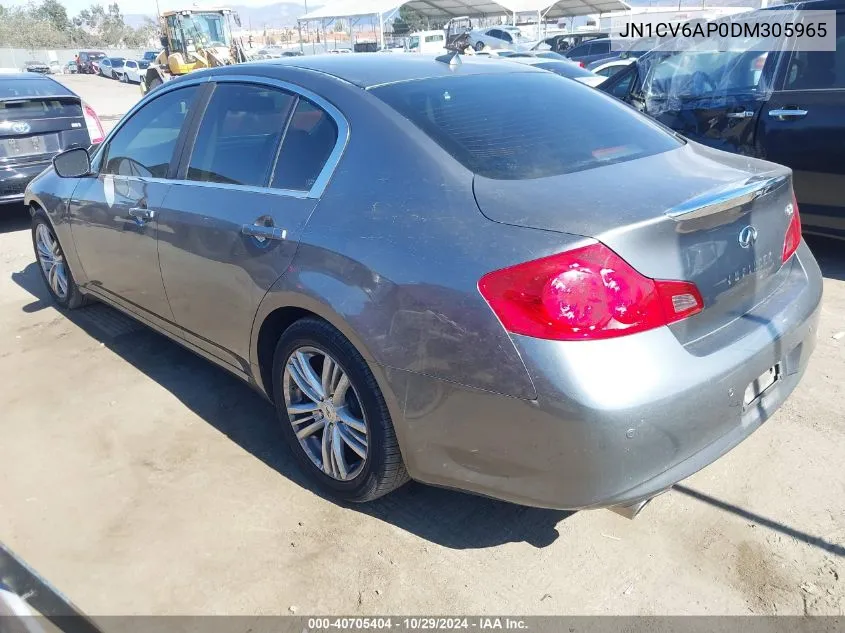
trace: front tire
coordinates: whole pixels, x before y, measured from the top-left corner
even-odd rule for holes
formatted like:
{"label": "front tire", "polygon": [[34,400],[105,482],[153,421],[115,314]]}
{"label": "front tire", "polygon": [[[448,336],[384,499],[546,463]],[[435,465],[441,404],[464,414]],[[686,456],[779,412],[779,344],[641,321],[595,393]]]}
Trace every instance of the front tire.
{"label": "front tire", "polygon": [[276,408],[286,440],[300,465],[313,482],[332,495],[344,501],[355,502],[371,501],[396,489],[409,480],[386,403],[373,375],[360,353],[339,331],[326,322],[316,318],[304,318],[290,326],[280,337],[274,356],[273,375],[273,391]]}
{"label": "front tire", "polygon": [[32,224],[32,237],[35,254],[41,275],[54,302],[65,309],[74,309],[83,305],[85,300],[74,280],[65,258],[64,253],[52,227],[45,213],[39,210],[34,214]]}

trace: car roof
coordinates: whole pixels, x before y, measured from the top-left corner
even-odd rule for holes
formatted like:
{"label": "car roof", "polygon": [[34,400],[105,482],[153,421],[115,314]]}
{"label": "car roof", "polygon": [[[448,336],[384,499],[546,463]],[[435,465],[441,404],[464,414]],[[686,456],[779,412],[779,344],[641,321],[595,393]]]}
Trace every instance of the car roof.
{"label": "car roof", "polygon": [[[247,65],[263,68],[270,75],[275,67],[289,66],[314,71],[331,76],[366,89],[379,85],[433,78],[452,76],[488,74],[501,74],[519,72],[542,72],[544,71],[503,64],[499,61],[485,58],[477,59],[472,56],[461,56],[459,64],[450,64],[439,60],[448,59],[445,55],[438,58],[413,54],[382,55],[369,53],[357,53],[350,55],[320,55],[300,57],[290,57],[279,59],[251,62]],[[221,70],[226,67],[219,69],[212,69],[211,74]]]}

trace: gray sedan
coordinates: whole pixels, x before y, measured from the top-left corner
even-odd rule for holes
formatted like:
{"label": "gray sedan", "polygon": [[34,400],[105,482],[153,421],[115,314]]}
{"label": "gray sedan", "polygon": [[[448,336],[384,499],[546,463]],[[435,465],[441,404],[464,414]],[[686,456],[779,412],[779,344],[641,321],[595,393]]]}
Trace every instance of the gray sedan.
{"label": "gray sedan", "polygon": [[92,154],[77,148],[60,155],[27,189],[36,258],[55,303],[70,310],[94,299],[109,303],[229,371],[274,402],[289,448],[315,483],[343,500],[370,501],[412,479],[531,505],[561,508],[612,507],[631,517],[649,499],[729,451],[768,419],[799,383],[814,347],[822,289],[820,270],[802,239],[790,170],[767,162],[720,152],[686,141],[606,94],[530,66],[483,60],[437,60],[416,56],[324,55],[212,69],[188,74],[152,92],[131,110]]}

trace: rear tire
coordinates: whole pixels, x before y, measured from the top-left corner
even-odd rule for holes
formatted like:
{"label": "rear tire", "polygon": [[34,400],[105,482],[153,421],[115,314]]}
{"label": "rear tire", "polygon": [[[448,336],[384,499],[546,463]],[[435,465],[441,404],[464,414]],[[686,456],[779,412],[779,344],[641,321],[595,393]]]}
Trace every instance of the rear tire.
{"label": "rear tire", "polygon": [[[275,351],[273,369],[273,391],[276,409],[287,442],[302,469],[314,483],[333,496],[347,502],[368,502],[389,493],[409,481],[391,419],[384,398],[372,373],[360,353],[338,330],[323,320],[309,317],[295,322],[280,337]],[[305,381],[304,389],[298,387]]]}
{"label": "rear tire", "polygon": [[37,210],[33,216],[32,225],[32,238],[36,259],[41,275],[54,302],[64,309],[75,309],[87,303],[86,299],[81,293],[66,262],[64,252],[46,215],[42,210]]}
{"label": "rear tire", "polygon": [[474,48],[476,52],[480,52],[482,51],[484,47],[484,43],[481,41],[479,41],[475,43]]}

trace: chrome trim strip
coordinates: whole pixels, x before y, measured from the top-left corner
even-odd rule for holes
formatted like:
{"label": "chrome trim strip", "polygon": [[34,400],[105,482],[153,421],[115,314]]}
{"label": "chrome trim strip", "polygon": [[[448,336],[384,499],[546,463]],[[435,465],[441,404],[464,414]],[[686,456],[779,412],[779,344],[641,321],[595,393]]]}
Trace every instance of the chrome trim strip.
{"label": "chrome trim strip", "polygon": [[753,177],[745,181],[729,185],[715,192],[708,192],[692,198],[666,211],[665,215],[676,221],[694,219],[719,213],[726,210],[746,204],[761,196],[768,194],[788,182],[788,177],[784,175],[772,176]]}

